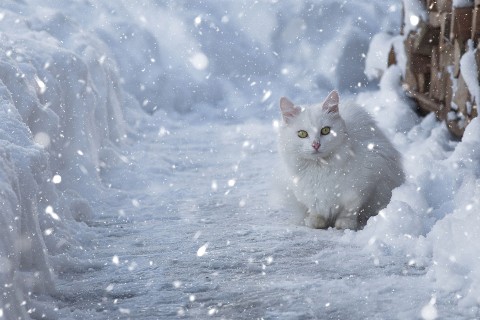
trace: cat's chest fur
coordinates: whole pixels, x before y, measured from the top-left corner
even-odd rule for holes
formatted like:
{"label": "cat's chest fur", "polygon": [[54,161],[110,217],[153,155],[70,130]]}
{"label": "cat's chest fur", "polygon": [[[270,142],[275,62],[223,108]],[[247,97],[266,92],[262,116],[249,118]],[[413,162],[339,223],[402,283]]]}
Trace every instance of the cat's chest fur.
{"label": "cat's chest fur", "polygon": [[292,180],[294,193],[298,200],[305,204],[310,211],[321,212],[325,215],[336,215],[337,211],[344,210],[347,206],[349,211],[358,209],[361,204],[362,200],[361,194],[368,188],[369,182],[363,179],[361,169],[354,169],[358,166],[358,162],[354,156],[350,155],[344,155],[345,159],[333,159],[329,162],[314,162],[306,163],[299,167],[293,168],[294,172]]}

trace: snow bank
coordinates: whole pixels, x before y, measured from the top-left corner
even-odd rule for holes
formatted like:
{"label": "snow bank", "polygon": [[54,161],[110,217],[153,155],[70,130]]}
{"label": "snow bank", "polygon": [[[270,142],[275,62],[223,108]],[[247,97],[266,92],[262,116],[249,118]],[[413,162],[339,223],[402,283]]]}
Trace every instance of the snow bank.
{"label": "snow bank", "polygon": [[121,105],[127,109],[126,95],[121,93],[120,82],[115,63],[109,58],[108,48],[94,35],[86,33],[75,21],[59,12],[25,2],[7,1],[0,5],[0,144],[0,198],[2,202],[0,230],[0,283],[4,291],[0,298],[0,312],[6,319],[55,317],[52,306],[40,304],[41,297],[55,293],[53,270],[60,272],[76,263],[75,258],[83,255],[83,247],[90,237],[85,225],[76,221],[89,221],[93,212],[87,200],[96,200],[104,189],[99,174],[102,168],[118,160],[116,149],[124,138],[126,131]]}
{"label": "snow bank", "polygon": [[[461,312],[467,316],[474,316],[478,310],[480,291],[480,260],[477,253],[478,233],[480,229],[480,218],[478,214],[480,183],[480,155],[478,146],[480,142],[480,122],[477,118],[469,125],[461,142],[453,141],[445,126],[437,122],[432,113],[422,120],[413,113],[409,102],[401,92],[399,82],[401,72],[397,66],[393,66],[386,70],[381,82],[380,92],[361,94],[358,99],[377,119],[381,128],[388,133],[404,156],[404,164],[407,177],[405,184],[394,190],[390,204],[375,217],[370,219],[365,229],[357,233],[347,232],[344,238],[347,241],[357,243],[372,255],[372,264],[383,265],[393,262],[403,263],[411,269],[420,268],[427,268],[427,274],[439,291],[435,294],[450,300],[457,300]],[[470,61],[465,58],[463,62]]]}
{"label": "snow bank", "polygon": [[[477,253],[478,233],[480,229],[479,202],[480,171],[478,146],[480,142],[480,120],[474,119],[467,128],[461,142],[454,142],[445,126],[437,122],[432,113],[420,121],[412,111],[411,104],[401,91],[400,80],[405,61],[398,61],[398,65],[386,68],[384,64],[373,61],[379,57],[383,59],[396,37],[380,34],[374,37],[367,59],[366,72],[371,77],[382,75],[379,92],[362,94],[358,99],[377,119],[382,129],[388,133],[404,156],[404,164],[407,177],[406,183],[395,190],[390,203],[380,214],[369,221],[365,229],[357,233],[347,233],[344,240],[357,242],[372,255],[373,264],[379,265],[403,261],[410,269],[427,268],[427,274],[439,292],[435,294],[451,301],[457,301],[461,312],[469,318],[478,314],[480,302],[480,260]],[[461,70],[470,91],[478,102],[480,92],[475,55],[471,42],[468,50],[461,58]],[[423,17],[423,10],[417,1],[404,1],[406,8],[406,16]],[[454,6],[471,5],[471,1],[454,1]],[[406,27],[412,29],[416,23]],[[398,49],[402,49],[401,42]]]}
{"label": "snow bank", "polygon": [[396,64],[401,68],[403,74],[405,74],[406,58],[403,42],[403,36],[382,32],[375,35],[370,43],[365,63],[365,73],[369,80],[381,78],[387,69],[390,50],[393,48],[395,53]]}
{"label": "snow bank", "polygon": [[[49,264],[46,257],[46,248],[37,211],[40,190],[43,186],[46,197],[50,188],[47,181],[50,177],[47,170],[46,154],[32,143],[30,134],[13,105],[9,92],[4,88],[2,83],[0,102],[1,125],[0,130],[0,182],[1,216],[0,279],[4,294],[0,296],[1,309],[4,316],[8,319],[12,319],[20,317],[26,318],[26,308],[19,308],[26,297],[22,292],[23,288],[39,293],[52,292],[53,288],[53,280]],[[31,307],[30,303],[25,307]]]}
{"label": "snow bank", "polygon": [[442,220],[437,222],[425,239],[431,242],[433,265],[430,272],[432,277],[440,288],[454,293],[461,307],[478,310],[480,303],[480,260],[478,254],[479,233],[480,227],[479,205],[480,193],[480,152],[479,148],[480,138],[480,120],[476,117],[467,127],[461,143],[457,145],[452,153],[444,162],[444,169],[453,171],[451,200],[453,207]]}

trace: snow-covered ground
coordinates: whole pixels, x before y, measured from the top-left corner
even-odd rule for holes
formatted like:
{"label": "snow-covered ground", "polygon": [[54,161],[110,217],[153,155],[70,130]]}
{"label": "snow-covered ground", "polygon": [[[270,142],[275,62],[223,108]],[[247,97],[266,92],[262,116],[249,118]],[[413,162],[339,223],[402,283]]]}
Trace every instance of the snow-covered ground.
{"label": "snow-covered ground", "polygon": [[[401,1],[201,1],[74,1],[6,0],[0,4],[0,198],[2,202],[0,230],[0,318],[121,319],[221,318],[230,319],[419,319],[480,318],[480,256],[477,248],[480,238],[480,122],[474,119],[461,142],[455,141],[434,117],[418,118],[400,87],[401,66],[382,70],[382,43],[399,42],[384,33],[399,31]],[[361,231],[313,230],[296,224],[272,193],[278,155],[276,150],[277,100],[284,94],[299,102],[316,102],[332,88],[339,88],[342,99],[350,98],[365,106],[403,154],[407,181],[394,191],[391,203]],[[368,60],[368,77],[384,73],[379,87],[363,73]],[[370,40],[379,31],[375,44],[367,58]]]}

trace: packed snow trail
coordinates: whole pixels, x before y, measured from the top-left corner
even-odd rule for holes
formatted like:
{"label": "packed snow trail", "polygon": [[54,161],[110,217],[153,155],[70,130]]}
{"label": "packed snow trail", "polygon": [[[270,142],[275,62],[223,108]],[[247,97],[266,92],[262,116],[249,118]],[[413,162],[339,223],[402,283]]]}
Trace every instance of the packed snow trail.
{"label": "packed snow trail", "polygon": [[[99,233],[91,248],[95,262],[87,272],[63,274],[59,282],[60,318],[87,319],[170,319],[178,317],[202,319],[211,316],[228,319],[419,319],[423,307],[428,306],[434,292],[423,271],[407,266],[402,257],[377,267],[370,254],[340,239],[344,231],[310,229],[293,224],[283,210],[270,209],[268,201],[272,169],[277,157],[274,128],[270,124],[252,120],[241,124],[191,124],[175,121],[167,122],[152,118],[141,138],[132,144],[128,153],[128,163],[104,175],[105,183],[112,184],[111,198],[93,208],[99,218],[92,227]],[[454,316],[451,306],[437,302],[436,308],[445,317]]]}

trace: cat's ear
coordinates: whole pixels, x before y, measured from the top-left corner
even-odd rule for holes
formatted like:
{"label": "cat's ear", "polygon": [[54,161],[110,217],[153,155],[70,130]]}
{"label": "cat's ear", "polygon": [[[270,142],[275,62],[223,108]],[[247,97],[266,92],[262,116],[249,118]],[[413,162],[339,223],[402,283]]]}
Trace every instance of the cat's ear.
{"label": "cat's ear", "polygon": [[280,107],[284,121],[287,124],[292,120],[299,114],[301,113],[301,108],[294,105],[295,104],[288,99],[289,98],[283,97],[280,100]]}
{"label": "cat's ear", "polygon": [[335,90],[331,91],[323,103],[322,108],[322,109],[328,113],[338,113],[339,97],[339,93]]}

